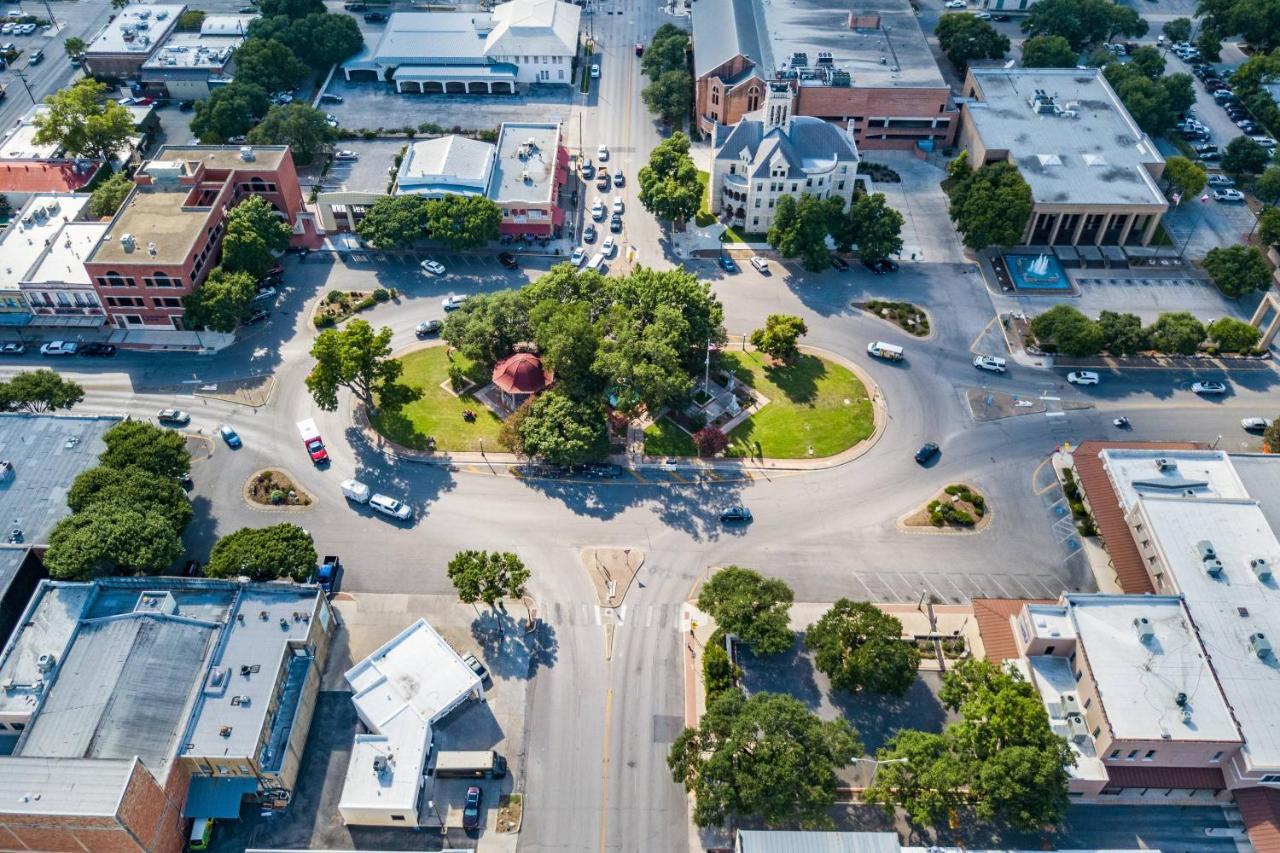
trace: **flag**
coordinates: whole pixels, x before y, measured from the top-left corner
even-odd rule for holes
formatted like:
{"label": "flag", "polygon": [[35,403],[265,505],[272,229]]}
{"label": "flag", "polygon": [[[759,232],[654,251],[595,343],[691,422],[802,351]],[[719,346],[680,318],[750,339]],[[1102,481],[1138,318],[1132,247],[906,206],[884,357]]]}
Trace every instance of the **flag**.
{"label": "flag", "polygon": [[1207,192],[1200,197],[1199,202],[1204,203],[1208,201],[1210,197],[1209,196]]}
{"label": "flag", "polygon": [[1174,206],[1176,206],[1180,204],[1182,197],[1180,193],[1174,192],[1171,197],[1171,200]]}

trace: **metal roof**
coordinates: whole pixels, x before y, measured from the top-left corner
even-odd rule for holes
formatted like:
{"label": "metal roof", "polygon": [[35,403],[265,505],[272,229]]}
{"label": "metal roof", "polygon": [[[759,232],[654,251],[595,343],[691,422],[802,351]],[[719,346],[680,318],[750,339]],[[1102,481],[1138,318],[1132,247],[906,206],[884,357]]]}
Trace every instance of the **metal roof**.
{"label": "metal roof", "polygon": [[738,853],[899,853],[901,847],[896,833],[878,832],[839,832],[738,830]]}
{"label": "metal roof", "polygon": [[0,814],[97,815],[114,815],[137,762],[134,758],[105,760],[6,756],[0,759]]}

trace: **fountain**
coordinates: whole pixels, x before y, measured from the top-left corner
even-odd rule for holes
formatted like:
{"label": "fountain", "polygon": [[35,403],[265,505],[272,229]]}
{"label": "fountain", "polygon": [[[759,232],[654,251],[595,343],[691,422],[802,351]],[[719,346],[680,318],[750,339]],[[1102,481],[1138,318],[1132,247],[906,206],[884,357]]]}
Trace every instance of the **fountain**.
{"label": "fountain", "polygon": [[1042,253],[1037,256],[1021,255],[1004,255],[1006,266],[1018,289],[1027,289],[1064,290],[1070,287],[1067,277],[1057,259],[1046,253]]}
{"label": "fountain", "polygon": [[1026,274],[1035,277],[1040,278],[1046,276],[1049,270],[1049,258],[1047,254],[1041,253],[1026,269]]}

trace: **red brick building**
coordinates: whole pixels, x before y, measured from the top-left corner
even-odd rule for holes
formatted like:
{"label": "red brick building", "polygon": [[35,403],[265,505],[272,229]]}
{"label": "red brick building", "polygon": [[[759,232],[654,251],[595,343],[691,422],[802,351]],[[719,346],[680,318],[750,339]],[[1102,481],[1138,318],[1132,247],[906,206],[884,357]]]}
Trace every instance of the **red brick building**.
{"label": "red brick building", "polygon": [[114,217],[107,232],[84,264],[114,326],[121,329],[181,329],[183,311],[182,298],[199,286],[218,263],[227,212],[250,195],[261,196],[295,228],[299,242],[307,238],[301,221],[303,199],[288,146],[165,146],[134,175],[138,185]]}
{"label": "red brick building", "polygon": [[796,96],[792,115],[815,117],[854,129],[858,150],[911,148],[917,145],[944,147],[953,144],[959,114],[908,0],[873,4],[864,0],[700,0],[692,5],[696,113],[701,131],[710,133],[716,124],[733,126],[747,114],[762,108],[769,81],[790,81]]}

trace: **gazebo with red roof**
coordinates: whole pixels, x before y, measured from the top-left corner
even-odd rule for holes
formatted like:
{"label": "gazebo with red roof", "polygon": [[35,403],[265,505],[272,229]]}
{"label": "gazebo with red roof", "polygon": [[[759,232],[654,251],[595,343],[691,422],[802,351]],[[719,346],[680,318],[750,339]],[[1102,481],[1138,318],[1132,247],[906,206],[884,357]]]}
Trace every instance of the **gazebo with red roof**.
{"label": "gazebo with red roof", "polygon": [[498,362],[493,369],[492,380],[499,391],[504,405],[513,410],[523,403],[533,395],[545,390],[554,379],[549,371],[544,370],[540,359],[532,353],[522,352],[512,355]]}

